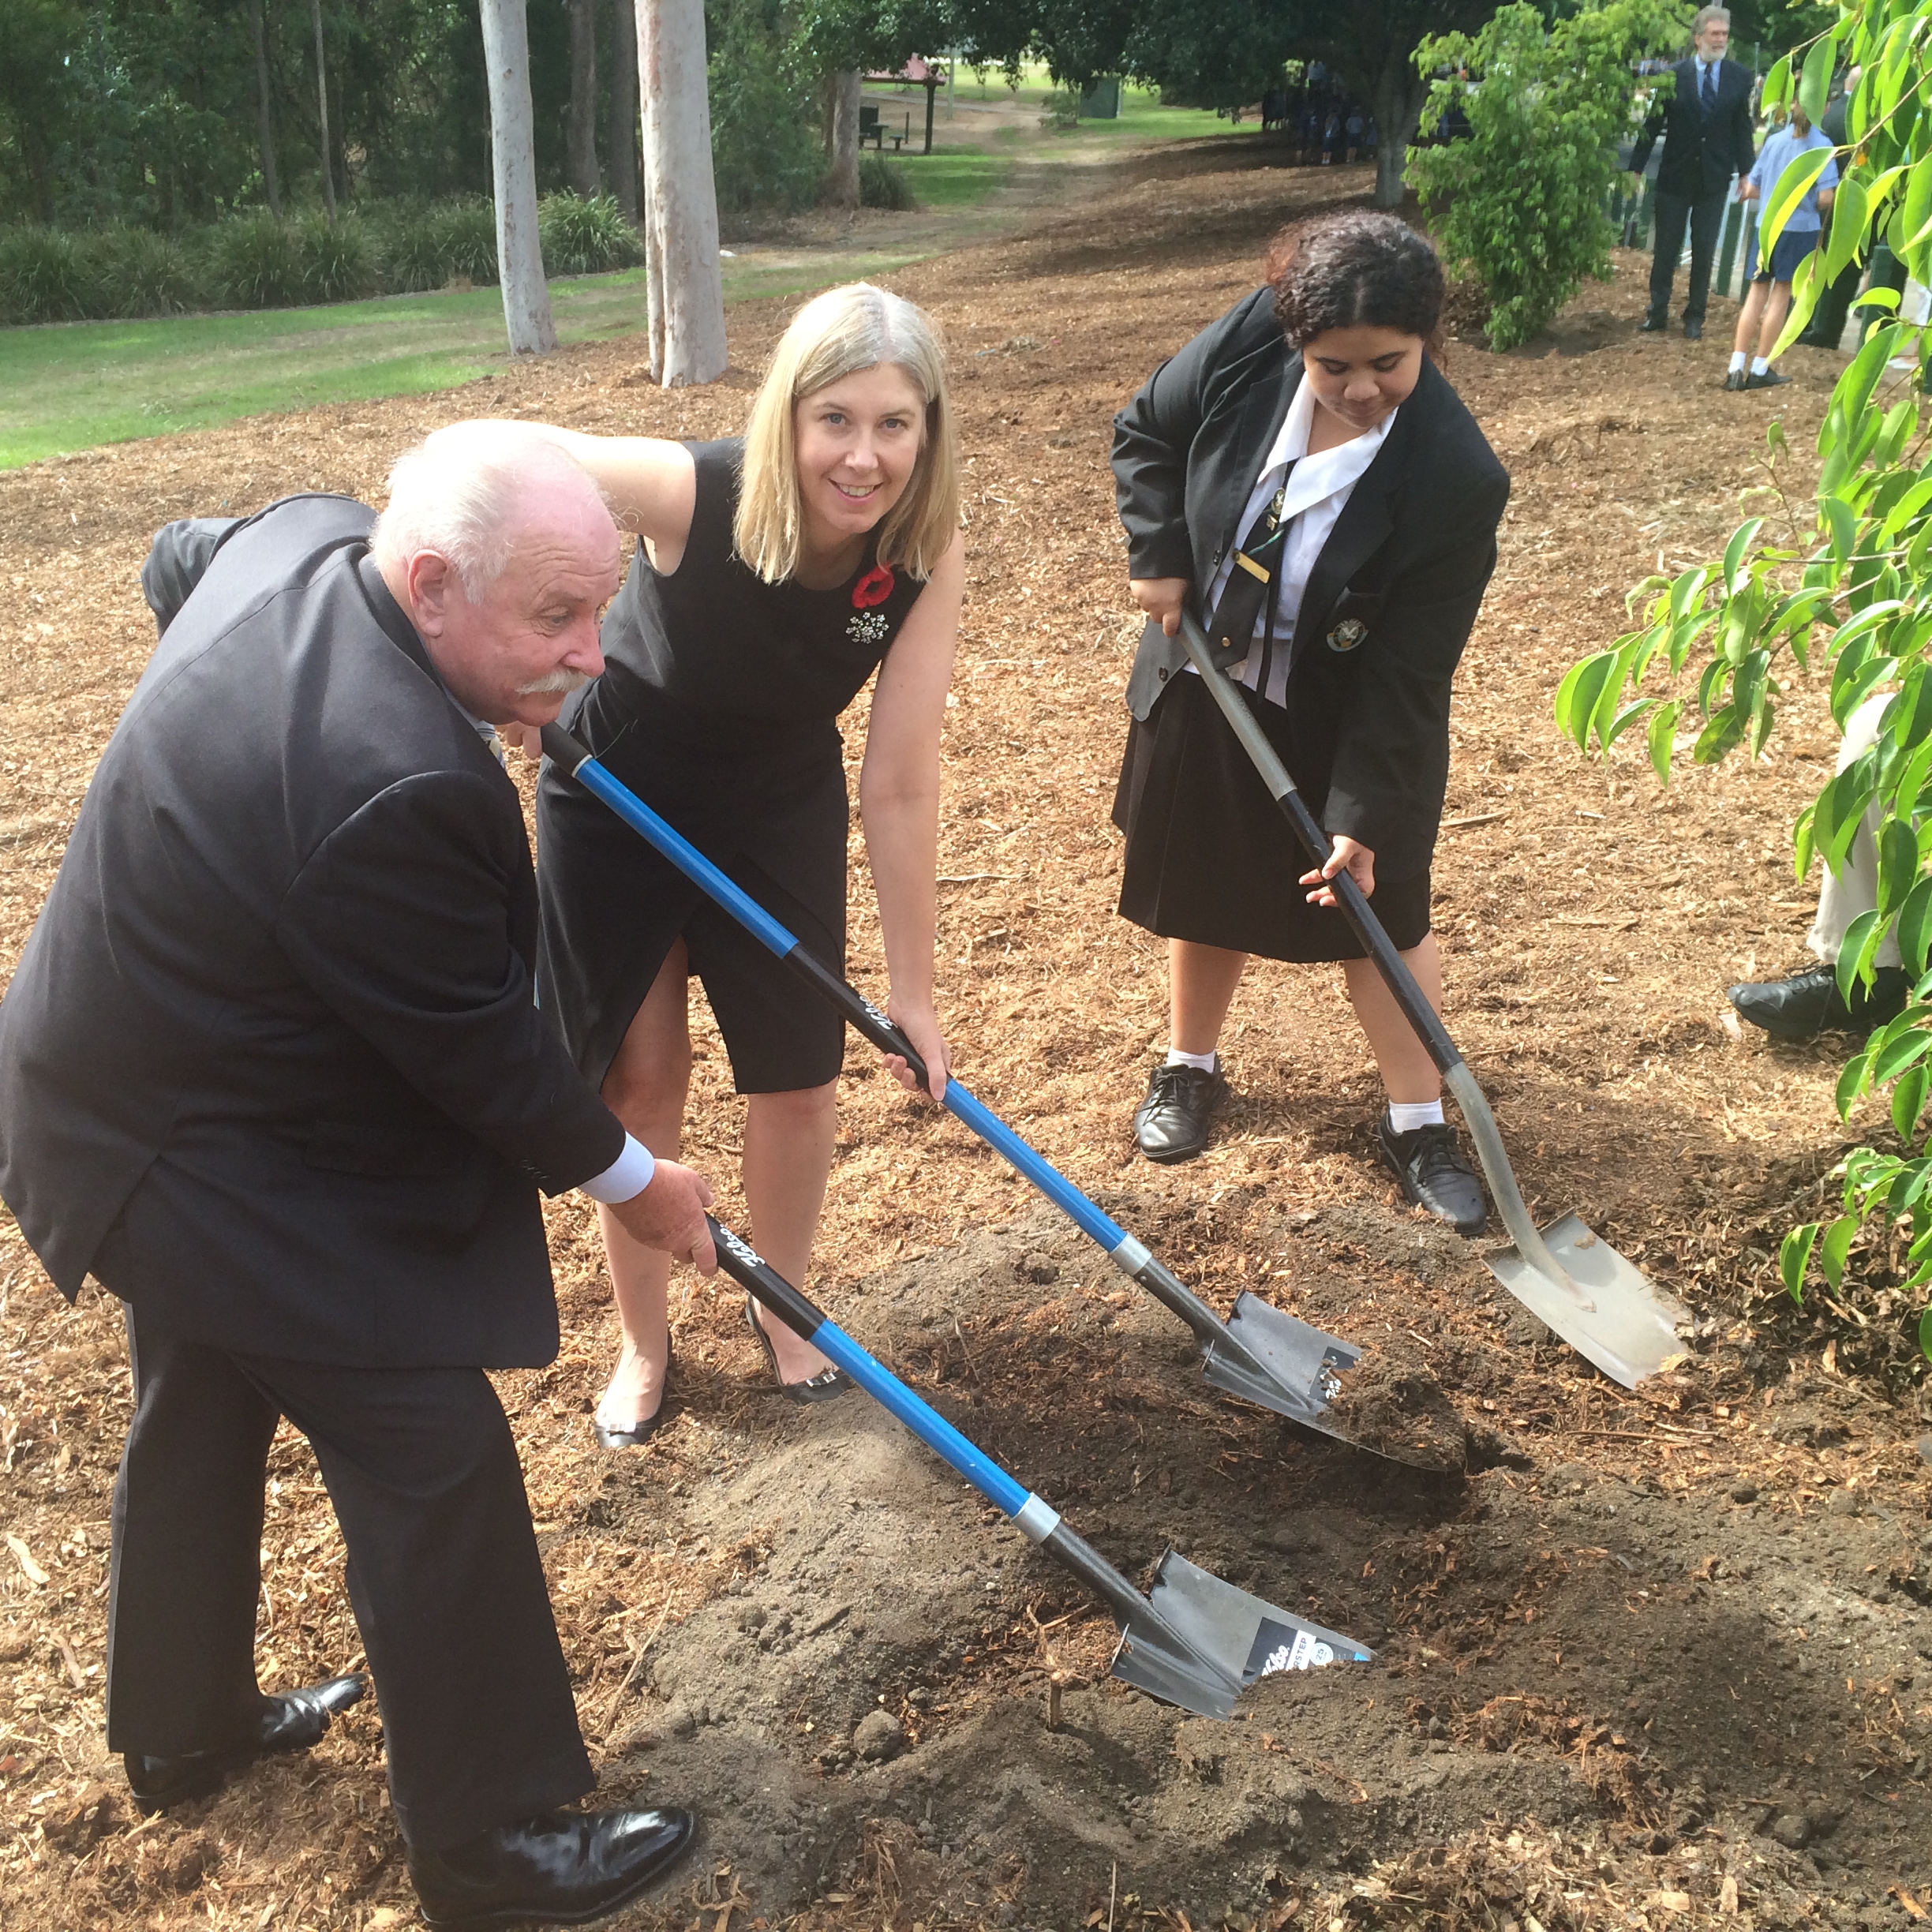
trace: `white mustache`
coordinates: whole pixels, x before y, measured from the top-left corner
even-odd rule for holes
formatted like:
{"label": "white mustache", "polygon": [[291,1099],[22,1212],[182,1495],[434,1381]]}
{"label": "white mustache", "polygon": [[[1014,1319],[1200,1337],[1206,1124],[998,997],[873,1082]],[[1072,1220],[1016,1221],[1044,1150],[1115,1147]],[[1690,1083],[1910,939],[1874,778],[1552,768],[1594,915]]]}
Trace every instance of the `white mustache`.
{"label": "white mustache", "polygon": [[589,674],[560,667],[552,672],[517,687],[517,695],[533,695],[559,693],[567,695],[582,689],[593,680]]}

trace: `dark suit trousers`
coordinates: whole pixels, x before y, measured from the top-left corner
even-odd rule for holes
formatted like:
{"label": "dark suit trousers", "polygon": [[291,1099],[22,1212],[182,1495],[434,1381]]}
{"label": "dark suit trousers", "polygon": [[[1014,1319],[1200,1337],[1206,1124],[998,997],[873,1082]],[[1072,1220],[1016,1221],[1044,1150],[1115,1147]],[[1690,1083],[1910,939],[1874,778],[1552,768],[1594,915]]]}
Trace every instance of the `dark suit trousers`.
{"label": "dark suit trousers", "polygon": [[107,1690],[110,1748],[163,1757],[224,1745],[247,1733],[261,1708],[253,1659],[267,1451],[283,1414],[312,1443],[346,1541],[348,1588],[380,1707],[393,1805],[406,1840],[437,1850],[579,1796],[595,1785],[579,1733],[510,1428],[487,1376],[479,1369],[353,1369],[232,1354],[184,1339],[129,1305],[136,1406],[114,1498]]}
{"label": "dark suit trousers", "polygon": [[1690,227],[1691,260],[1683,320],[1701,323],[1704,320],[1714,255],[1726,205],[1726,190],[1694,200],[1658,190],[1653,200],[1654,251],[1649,288],[1649,309],[1661,316],[1668,312],[1677,262],[1683,249],[1687,221]]}

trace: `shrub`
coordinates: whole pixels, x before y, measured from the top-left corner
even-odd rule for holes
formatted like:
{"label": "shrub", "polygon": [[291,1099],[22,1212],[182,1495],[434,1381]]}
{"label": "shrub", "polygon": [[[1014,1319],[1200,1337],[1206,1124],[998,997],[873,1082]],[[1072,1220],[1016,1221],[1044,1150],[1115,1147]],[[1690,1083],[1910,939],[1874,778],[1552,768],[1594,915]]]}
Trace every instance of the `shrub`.
{"label": "shrub", "polygon": [[92,293],[86,265],[73,237],[47,227],[30,225],[0,231],[0,320],[9,323],[32,323],[74,319],[92,313]]}
{"label": "shrub", "polygon": [[861,155],[859,168],[861,205],[895,210],[908,210],[918,204],[905,170],[887,160],[883,155],[875,152]]}
{"label": "shrub", "polygon": [[435,211],[417,202],[391,208],[380,219],[373,231],[384,286],[391,292],[411,293],[441,288],[451,279]]}
{"label": "shrub", "polygon": [[824,169],[815,86],[811,66],[790,36],[781,10],[767,0],[727,0],[716,8],[720,30],[710,43],[709,77],[715,193],[720,211],[742,212],[757,208],[791,212],[814,202]]}
{"label": "shrub", "polygon": [[546,197],[539,208],[539,238],[546,275],[556,275],[599,273],[637,264],[643,257],[642,242],[611,195],[586,198],[567,191]]}
{"label": "shrub", "polygon": [[453,197],[436,204],[429,216],[430,228],[444,268],[444,281],[461,277],[478,286],[494,285],[498,280],[496,215],[493,203],[486,196]]}
{"label": "shrub", "polygon": [[1607,280],[1615,232],[1604,210],[1619,137],[1634,131],[1632,60],[1672,44],[1681,30],[1660,0],[1612,0],[1546,26],[1541,11],[1520,1],[1502,6],[1480,31],[1425,38],[1413,58],[1423,74],[1448,70],[1432,88],[1421,128],[1427,133],[1459,107],[1468,114],[1468,137],[1410,152],[1405,175],[1439,227],[1439,238],[1450,271],[1471,273],[1490,300],[1489,342],[1494,350],[1510,349],[1543,329],[1589,275]]}
{"label": "shrub", "polygon": [[140,317],[181,313],[200,305],[202,298],[200,275],[189,250],[174,238],[138,227],[116,226],[80,238],[77,251],[85,266],[91,315],[105,317]]}
{"label": "shrub", "polygon": [[1042,129],[1050,131],[1073,129],[1077,126],[1081,94],[1076,86],[1056,86],[1044,96],[1039,124]]}
{"label": "shrub", "polygon": [[263,210],[231,216],[213,228],[207,243],[208,280],[211,295],[219,303],[236,309],[258,309],[299,304],[305,295],[302,254],[295,230]]}
{"label": "shrub", "polygon": [[375,293],[379,286],[376,251],[361,221],[354,215],[343,215],[332,225],[320,212],[310,211],[299,217],[294,225],[300,268],[302,300],[316,304],[354,300]]}

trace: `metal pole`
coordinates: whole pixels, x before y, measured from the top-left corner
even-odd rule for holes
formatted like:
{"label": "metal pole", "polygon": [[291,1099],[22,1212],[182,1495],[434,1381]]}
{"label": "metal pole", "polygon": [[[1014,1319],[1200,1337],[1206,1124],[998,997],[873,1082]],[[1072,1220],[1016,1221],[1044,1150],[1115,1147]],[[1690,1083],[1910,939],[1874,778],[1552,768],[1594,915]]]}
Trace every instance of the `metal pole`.
{"label": "metal pole", "polygon": [[927,95],[923,152],[929,155],[932,151],[934,107],[938,83],[929,74],[924,86]]}

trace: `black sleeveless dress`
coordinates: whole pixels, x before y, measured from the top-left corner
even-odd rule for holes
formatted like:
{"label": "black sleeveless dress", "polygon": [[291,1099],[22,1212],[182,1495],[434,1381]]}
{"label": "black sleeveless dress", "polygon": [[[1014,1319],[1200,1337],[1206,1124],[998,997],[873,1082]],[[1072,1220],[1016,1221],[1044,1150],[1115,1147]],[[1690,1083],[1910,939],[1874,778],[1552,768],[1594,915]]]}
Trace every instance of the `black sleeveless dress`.
{"label": "black sleeveless dress", "polygon": [[[679,567],[667,577],[653,569],[642,545],[601,628],[605,674],[566,705],[561,719],[608,768],[827,962],[841,969],[844,955],[848,803],[837,718],[879,665],[924,585],[905,571],[880,568],[871,537],[853,578],[829,590],[765,583],[736,556],[732,537],[743,444],[736,439],[690,444],[697,470],[694,519]],[[538,785],[539,1002],[557,1020],[582,1073],[600,1084],[672,944],[681,935],[724,1038],[739,1092],[792,1091],[833,1080],[843,1058],[843,1022],[782,964],[600,803],[546,762]]]}

